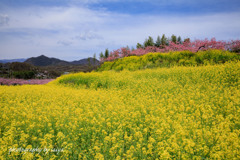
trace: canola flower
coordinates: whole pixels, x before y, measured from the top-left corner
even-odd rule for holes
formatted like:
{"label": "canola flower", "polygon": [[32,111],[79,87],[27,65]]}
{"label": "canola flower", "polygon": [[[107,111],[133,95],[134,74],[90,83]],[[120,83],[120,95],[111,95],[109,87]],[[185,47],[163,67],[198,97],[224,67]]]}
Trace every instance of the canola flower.
{"label": "canola flower", "polygon": [[181,67],[148,69],[134,72],[126,71],[118,72],[110,71],[72,74],[61,77],[46,85],[0,86],[0,159],[122,159],[240,159],[240,79],[240,62],[232,62],[220,65],[195,67]]}

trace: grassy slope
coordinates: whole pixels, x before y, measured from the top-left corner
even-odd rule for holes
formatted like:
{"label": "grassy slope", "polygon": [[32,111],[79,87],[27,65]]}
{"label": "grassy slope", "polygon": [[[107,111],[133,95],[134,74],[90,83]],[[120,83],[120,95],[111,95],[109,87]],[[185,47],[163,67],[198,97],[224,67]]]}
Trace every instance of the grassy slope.
{"label": "grassy slope", "polygon": [[45,158],[56,157],[64,159],[68,158],[73,159],[84,158],[91,159],[95,158],[116,159],[121,158],[158,159],[195,159],[207,158],[216,159],[239,159],[240,137],[240,114],[239,110],[240,104],[239,98],[240,90],[240,62],[233,62],[224,64],[211,66],[159,68],[142,70],[133,72],[129,71],[116,72],[112,71],[73,74],[63,76],[47,85],[39,86],[1,86],[0,95],[1,113],[0,157],[11,158],[21,157],[28,159],[32,157],[31,153],[21,154],[13,153],[9,155],[9,148],[13,147],[34,148],[63,148],[65,152],[57,154],[42,152],[39,156]]}
{"label": "grassy slope", "polygon": [[240,60],[240,55],[235,53],[230,52],[221,50],[210,50],[206,51],[202,51],[195,53],[193,53],[189,51],[181,51],[165,53],[151,53],[141,56],[132,56],[121,59],[111,62],[106,62],[97,70],[99,71],[116,70],[114,71],[129,70],[134,71],[136,70],[148,68],[164,67],[181,66],[198,66],[210,64],[219,64],[234,60]]}

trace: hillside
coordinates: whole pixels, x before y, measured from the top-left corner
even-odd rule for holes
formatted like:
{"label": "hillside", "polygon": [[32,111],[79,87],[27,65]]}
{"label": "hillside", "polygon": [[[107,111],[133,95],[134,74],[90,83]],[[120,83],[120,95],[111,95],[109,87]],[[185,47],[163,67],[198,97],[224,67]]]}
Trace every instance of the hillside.
{"label": "hillside", "polygon": [[13,150],[3,150],[0,155],[4,159],[28,159],[27,156],[38,157],[45,159],[53,158],[58,159],[155,159],[238,159],[239,155],[237,151],[240,146],[239,136],[240,108],[239,96],[240,90],[240,62],[228,62],[223,64],[200,66],[182,66],[158,68],[133,71],[123,71],[119,72],[109,71],[71,74],[62,76],[46,85],[12,86],[13,87],[0,86],[0,105],[1,119],[0,146],[4,148],[11,147],[46,148],[54,146],[59,149],[57,154],[51,151],[47,154],[43,151],[37,154],[19,152],[17,155]]}
{"label": "hillside", "polygon": [[35,66],[44,66],[59,65],[70,65],[70,63],[66,61],[61,60],[56,58],[50,58],[43,55],[40,56],[36,57],[34,57],[30,58],[25,61],[25,63],[27,63],[31,64]]}
{"label": "hillside", "polygon": [[[21,62],[3,63],[5,64],[0,63],[0,77],[9,78],[28,79],[32,79],[36,78],[39,79],[54,78],[58,77],[62,74],[70,72],[89,72],[96,69],[100,64],[100,63],[97,59],[91,58],[82,59],[77,61],[69,62],[65,61],[55,58],[50,58],[43,55],[39,56],[30,58],[25,61],[26,62]],[[7,61],[11,61],[13,60],[9,60]]]}
{"label": "hillside", "polygon": [[232,52],[221,50],[208,50],[206,51],[200,51],[196,53],[189,51],[179,51],[164,53],[159,53],[157,52],[153,53],[149,53],[142,56],[130,56],[114,60],[115,61],[107,61],[102,64],[97,70],[98,71],[104,71],[113,70],[118,71],[125,70],[129,70],[133,71],[138,70],[149,68],[163,67],[184,66],[200,66],[210,64],[212,65],[225,63],[229,61],[233,61],[240,60],[240,54],[239,54]]}
{"label": "hillside", "polygon": [[[0,152],[0,159],[29,159],[29,157],[64,159],[239,159],[238,150],[240,146],[239,136],[240,124],[240,103],[239,99],[240,87],[240,66],[239,55],[230,52],[218,50],[209,50],[193,53],[187,51],[163,53],[151,53],[141,56],[130,56],[110,62],[106,62],[99,68],[99,72],[77,73],[64,75],[45,85],[0,86],[0,105],[1,119],[0,146],[4,148],[12,147],[11,149]],[[38,154],[31,153],[15,152],[18,148],[50,148],[54,146],[59,150],[50,152],[43,151]],[[22,68],[30,67],[33,65],[26,65]]]}
{"label": "hillside", "polygon": [[40,67],[47,66],[62,66],[79,65],[86,66],[90,65],[94,66],[98,66],[100,63],[97,59],[91,58],[91,57],[79,60],[77,60],[70,62],[62,60],[55,58],[50,58],[46,56],[42,55],[41,56],[35,57],[30,58],[25,61],[25,63],[27,63],[31,64],[35,66],[42,66]]}
{"label": "hillside", "polygon": [[100,62],[96,59],[90,57],[88,58],[83,59],[76,61],[69,62],[72,64],[77,65],[89,65],[89,63],[92,65],[96,66],[100,65]]}

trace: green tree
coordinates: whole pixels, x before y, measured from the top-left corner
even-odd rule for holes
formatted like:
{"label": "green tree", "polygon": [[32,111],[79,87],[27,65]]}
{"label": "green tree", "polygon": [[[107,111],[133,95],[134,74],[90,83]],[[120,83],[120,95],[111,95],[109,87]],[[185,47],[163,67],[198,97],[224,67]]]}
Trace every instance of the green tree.
{"label": "green tree", "polygon": [[142,48],[143,48],[142,44],[138,43],[137,42],[137,47],[136,45],[137,49]]}
{"label": "green tree", "polygon": [[100,60],[104,58],[103,52],[101,52],[100,55]]}
{"label": "green tree", "polygon": [[109,50],[107,48],[105,51],[105,58],[108,58],[109,56]]}
{"label": "green tree", "polygon": [[167,39],[164,33],[161,38],[161,43],[163,46],[167,45]]}
{"label": "green tree", "polygon": [[156,41],[155,46],[159,47],[161,44],[161,40],[160,36],[158,36]]}
{"label": "green tree", "polygon": [[93,63],[95,67],[96,64],[96,53],[94,53],[93,58]]}
{"label": "green tree", "polygon": [[180,36],[178,36],[177,41],[178,43],[182,44],[182,40]]}
{"label": "green tree", "polygon": [[149,38],[145,40],[144,45],[144,47],[150,46],[154,46],[154,42],[152,37],[150,35]]}
{"label": "green tree", "polygon": [[171,37],[171,41],[175,43],[177,42],[177,37],[173,34]]}
{"label": "green tree", "polygon": [[90,56],[87,60],[88,62],[88,66],[91,71],[92,64],[91,66],[91,59]]}

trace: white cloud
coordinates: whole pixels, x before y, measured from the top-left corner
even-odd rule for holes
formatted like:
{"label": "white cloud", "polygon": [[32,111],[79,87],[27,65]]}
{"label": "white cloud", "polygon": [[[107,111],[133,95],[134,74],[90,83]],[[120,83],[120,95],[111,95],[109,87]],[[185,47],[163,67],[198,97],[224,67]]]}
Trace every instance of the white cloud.
{"label": "white cloud", "polygon": [[97,34],[92,31],[87,31],[83,32],[78,35],[74,37],[73,38],[73,39],[88,40],[99,39],[103,39],[103,37]]}
{"label": "white cloud", "polygon": [[4,23],[5,27],[0,27],[0,59],[13,58],[24,58],[46,54],[47,56],[56,57],[73,61],[73,57],[79,59],[91,56],[95,53],[99,53],[107,48],[111,49],[117,49],[122,46],[135,46],[137,42],[142,43],[149,35],[156,39],[157,35],[161,35],[164,33],[169,37],[173,34],[179,35],[183,38],[210,38],[215,37],[222,40],[236,39],[240,37],[240,22],[235,20],[240,17],[240,13],[225,13],[209,15],[185,16],[159,15],[135,15],[111,13],[103,10],[94,10],[82,7],[71,6],[69,7],[43,7],[21,8],[10,10],[4,14],[0,15],[0,25]]}
{"label": "white cloud", "polygon": [[60,40],[56,43],[64,46],[68,46],[72,44],[72,42],[70,41],[63,41],[65,40],[62,41]]}
{"label": "white cloud", "polygon": [[73,30],[77,28],[75,27],[82,26],[90,25],[93,23],[101,23],[101,16],[105,16],[98,13],[85,8],[79,7],[78,8],[74,7],[35,7],[31,8],[23,8],[17,9],[10,11],[10,14],[13,19],[9,28],[34,28],[41,29],[39,28],[48,29],[58,29]]}

